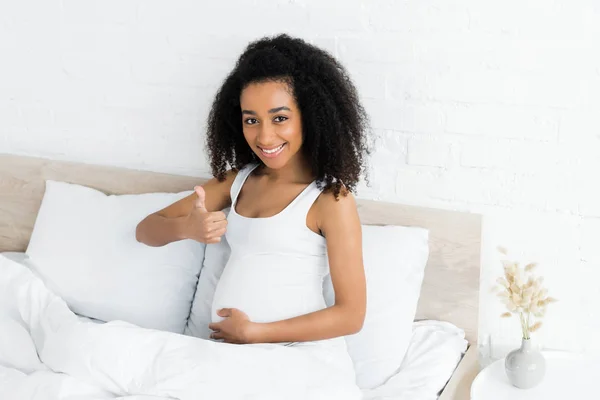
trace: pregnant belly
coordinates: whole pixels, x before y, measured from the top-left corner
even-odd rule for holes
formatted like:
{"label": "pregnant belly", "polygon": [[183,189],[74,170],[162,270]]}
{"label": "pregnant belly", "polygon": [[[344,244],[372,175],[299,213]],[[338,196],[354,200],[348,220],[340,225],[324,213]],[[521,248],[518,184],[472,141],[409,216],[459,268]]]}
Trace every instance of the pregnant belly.
{"label": "pregnant belly", "polygon": [[267,255],[239,257],[232,256],[226,266],[217,285],[212,306],[212,321],[217,322],[223,319],[215,313],[222,308],[236,308],[246,313],[252,322],[272,322],[287,319],[322,309],[326,307],[323,296],[322,287],[322,275],[319,267],[306,260]]}

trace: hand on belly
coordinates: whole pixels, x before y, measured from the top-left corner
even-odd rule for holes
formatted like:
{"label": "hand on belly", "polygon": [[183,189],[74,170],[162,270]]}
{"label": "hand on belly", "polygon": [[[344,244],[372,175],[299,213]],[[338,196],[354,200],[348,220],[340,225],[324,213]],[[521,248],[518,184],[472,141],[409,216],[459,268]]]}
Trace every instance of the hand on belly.
{"label": "hand on belly", "polygon": [[210,337],[216,340],[221,340],[228,343],[241,344],[252,343],[253,339],[251,334],[253,326],[254,325],[246,314],[239,310],[234,308],[226,308],[218,310],[217,315],[223,319],[219,322],[209,324],[209,327],[213,332]]}

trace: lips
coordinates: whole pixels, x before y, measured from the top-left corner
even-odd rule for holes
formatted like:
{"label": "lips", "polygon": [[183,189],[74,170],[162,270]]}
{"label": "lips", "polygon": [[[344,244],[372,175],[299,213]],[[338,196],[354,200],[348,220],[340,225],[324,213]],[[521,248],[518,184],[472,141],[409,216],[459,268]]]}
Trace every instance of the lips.
{"label": "lips", "polygon": [[287,143],[284,143],[280,145],[275,147],[264,148],[259,146],[259,148],[261,152],[264,156],[269,158],[273,158],[279,155],[284,148]]}

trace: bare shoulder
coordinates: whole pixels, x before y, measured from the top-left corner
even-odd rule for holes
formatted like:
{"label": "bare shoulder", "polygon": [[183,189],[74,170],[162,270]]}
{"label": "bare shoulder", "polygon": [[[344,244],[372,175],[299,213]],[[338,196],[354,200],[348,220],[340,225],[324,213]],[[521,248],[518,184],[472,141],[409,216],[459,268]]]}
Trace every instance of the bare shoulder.
{"label": "bare shoulder", "polygon": [[324,191],[317,200],[316,204],[320,211],[327,213],[334,213],[357,212],[357,207],[355,198],[352,193],[346,190],[342,190],[336,199],[335,194],[329,191]]}
{"label": "bare shoulder", "polygon": [[228,192],[229,192],[234,181],[239,171],[237,170],[228,170],[225,174],[224,179],[221,181],[217,180],[219,179],[214,178],[207,182],[207,184],[212,181],[216,181],[215,183],[216,185],[220,185],[222,189],[227,191]]}
{"label": "bare shoulder", "polygon": [[347,227],[356,225],[360,225],[356,200],[353,194],[349,191],[343,190],[337,198],[332,192],[328,191],[323,192],[316,202],[316,208],[319,228],[325,233],[327,228],[344,226]]}

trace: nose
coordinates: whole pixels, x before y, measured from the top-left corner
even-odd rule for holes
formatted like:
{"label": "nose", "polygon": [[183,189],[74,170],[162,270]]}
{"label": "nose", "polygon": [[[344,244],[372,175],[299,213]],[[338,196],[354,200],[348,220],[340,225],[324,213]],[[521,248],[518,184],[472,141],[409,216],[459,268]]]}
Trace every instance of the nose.
{"label": "nose", "polygon": [[258,144],[264,146],[268,146],[272,144],[276,141],[275,138],[276,135],[274,127],[272,124],[262,124],[260,127],[257,138]]}

